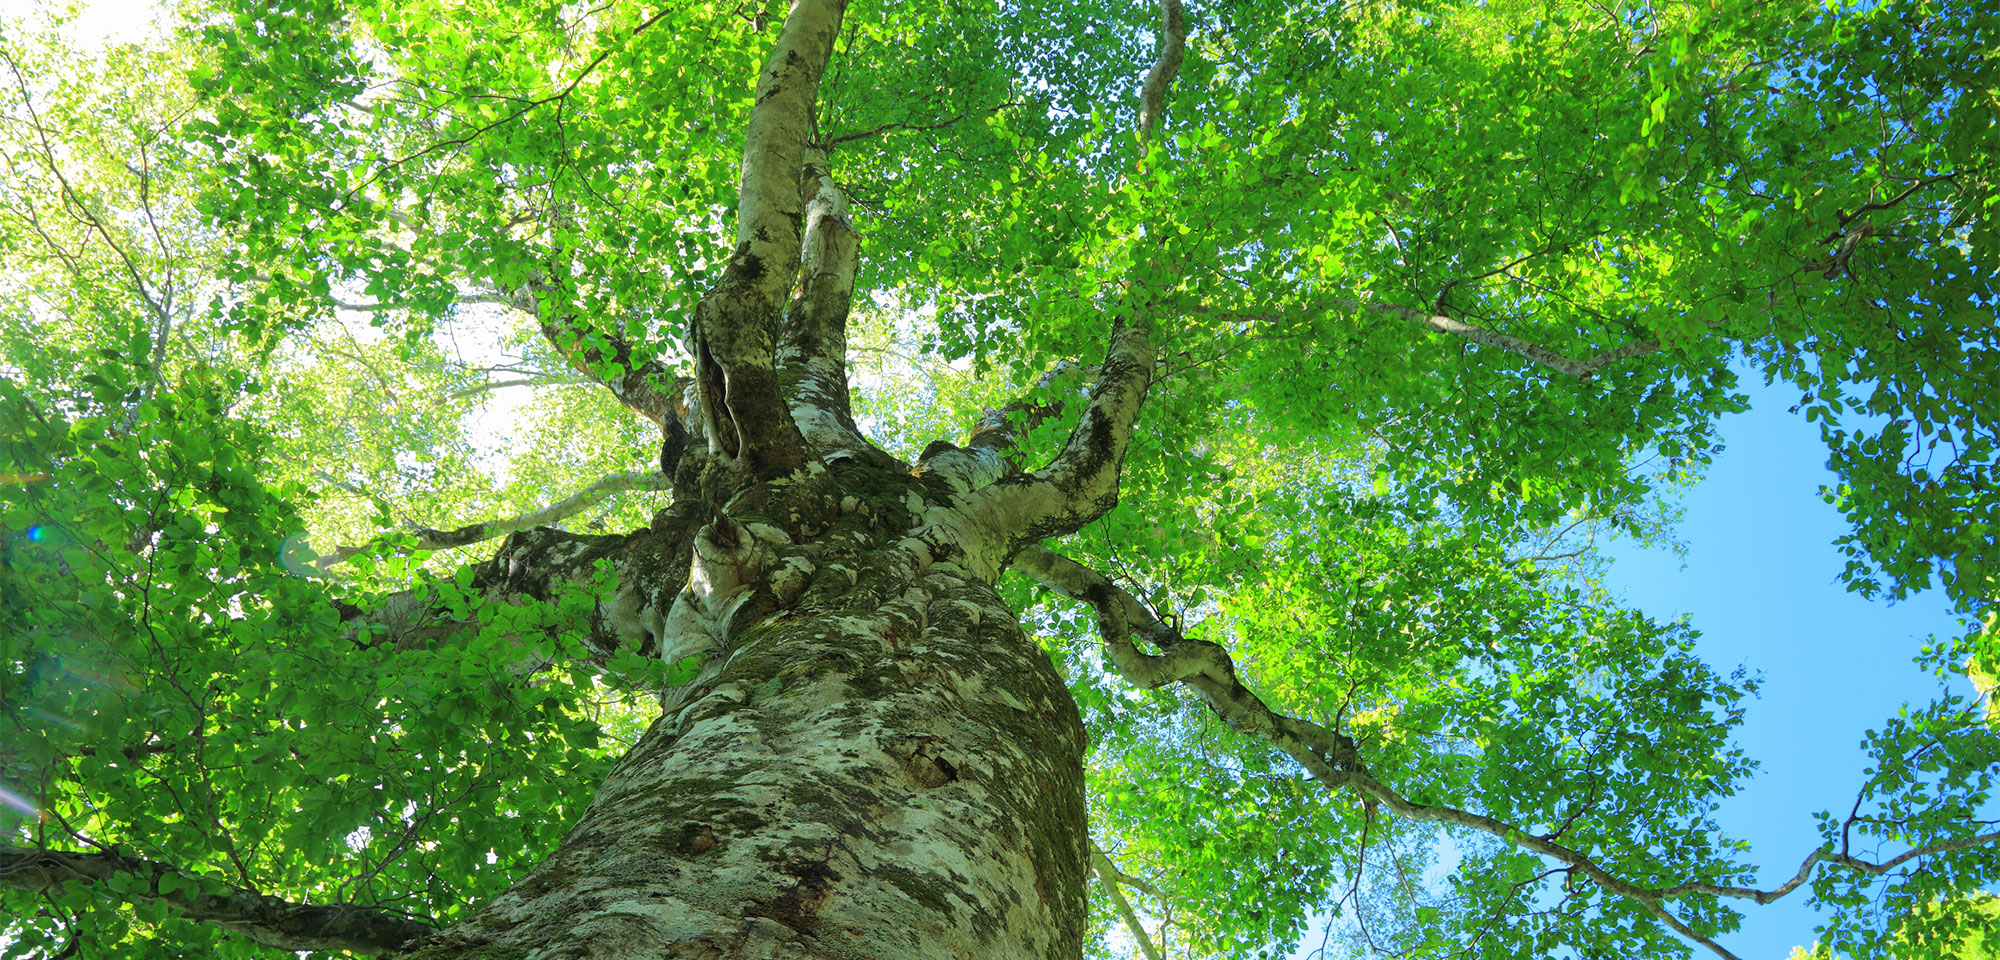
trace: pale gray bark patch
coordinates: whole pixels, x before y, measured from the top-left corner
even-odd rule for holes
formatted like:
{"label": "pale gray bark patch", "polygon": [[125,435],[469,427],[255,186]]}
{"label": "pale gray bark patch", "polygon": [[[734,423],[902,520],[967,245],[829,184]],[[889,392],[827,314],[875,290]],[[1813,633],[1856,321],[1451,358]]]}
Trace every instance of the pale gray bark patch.
{"label": "pale gray bark patch", "polygon": [[[698,540],[720,566],[702,575],[719,596],[745,597],[697,681],[663,700],[664,714],[616,768],[556,854],[465,922],[412,953],[426,958],[500,956],[518,948],[542,957],[1050,958],[1080,953],[1087,863],[1081,763],[1084,731],[1066,687],[986,579],[949,560],[928,560],[906,548],[915,530],[936,529],[941,509],[921,481],[880,471],[849,470],[820,482],[779,489],[754,510],[746,497],[726,529],[716,519]],[[834,512],[811,542],[791,543],[771,532],[795,502],[828,502]],[[934,533],[924,554],[958,555]]]}
{"label": "pale gray bark patch", "polygon": [[692,346],[698,366],[696,381],[711,452],[741,464],[757,479],[772,479],[798,468],[804,461],[803,440],[785,401],[773,366],[776,335],[786,301],[799,269],[804,221],[800,182],[817,90],[845,9],[845,0],[796,0],[761,71],[745,138],[737,213],[737,243],[717,282],[696,307]]}

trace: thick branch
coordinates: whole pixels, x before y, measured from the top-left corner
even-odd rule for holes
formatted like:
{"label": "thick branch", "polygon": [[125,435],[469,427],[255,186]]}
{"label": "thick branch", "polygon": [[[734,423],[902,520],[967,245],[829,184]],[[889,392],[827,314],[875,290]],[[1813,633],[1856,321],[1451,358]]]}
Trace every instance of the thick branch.
{"label": "thick branch", "polygon": [[1177,74],[1183,58],[1187,33],[1180,0],[1162,0],[1157,42],[1158,50],[1156,59],[1141,88],[1140,123],[1141,132],[1149,140],[1163,119],[1166,91]]}
{"label": "thick branch", "polygon": [[641,363],[634,361],[635,346],[620,333],[596,330],[574,311],[574,304],[563,304],[562,281],[551,274],[532,278],[514,298],[513,305],[533,315],[546,340],[581,374],[606,388],[624,405],[665,429],[669,419],[682,420],[686,414],[682,399],[690,378],[678,376],[657,358]]}
{"label": "thick branch", "polygon": [[[1186,637],[1159,619],[1127,591],[1099,573],[1037,544],[1024,549],[1016,556],[1013,567],[1049,589],[1094,607],[1100,626],[1111,626],[1105,642],[1113,670],[1129,681],[1147,688],[1177,681],[1185,683],[1233,729],[1264,740],[1295,758],[1321,779],[1335,785],[1344,784],[1359,764],[1356,746],[1350,738],[1312,722],[1275,713],[1238,680],[1229,655],[1218,644]],[[1145,655],[1131,641],[1144,638],[1162,651],[1161,655]]]}
{"label": "thick branch", "polygon": [[[471,589],[464,601],[446,600],[436,591],[406,590],[391,594],[370,610],[341,603],[342,620],[348,622],[352,641],[364,647],[418,648],[457,642],[475,635],[492,616],[487,605],[551,601],[570,590],[595,588],[601,560],[608,563],[617,587],[607,596],[600,597],[589,615],[584,655],[600,665],[622,649],[647,654],[657,653],[666,634],[665,620],[677,594],[688,583],[691,525],[664,510],[651,528],[620,535],[583,535],[541,526],[511,533],[490,560],[472,567]],[[515,638],[524,656],[509,667],[522,676],[548,665],[529,649],[541,638],[540,627],[530,627],[535,635]]]}
{"label": "thick branch", "polygon": [[[163,902],[189,919],[212,924],[264,945],[292,951],[349,951],[369,955],[389,953],[436,930],[433,924],[387,908],[349,904],[298,904],[189,875],[163,863],[109,853],[62,852],[0,847],[0,884],[31,892],[58,895],[79,884],[104,897],[130,903]],[[115,877],[125,879],[113,890]]]}
{"label": "thick branch", "polygon": [[1104,363],[1086,408],[1061,451],[1046,466],[1031,473],[1007,476],[971,494],[967,511],[990,529],[1007,533],[1017,545],[1075,531],[1110,511],[1117,503],[1119,479],[1126,451],[1150,382],[1155,355],[1144,318],[1133,318],[1115,326]]}
{"label": "thick branch", "polygon": [[[564,499],[536,510],[510,517],[465,525],[448,531],[422,527],[409,532],[416,537],[415,550],[434,550],[463,546],[534,527],[557,523],[601,503],[616,493],[638,490],[666,490],[670,485],[670,478],[651,472],[608,475],[594,482]],[[379,540],[371,543],[341,547],[318,557],[314,562],[323,570],[344,562],[383,543]]]}
{"label": "thick branch", "polygon": [[927,445],[913,471],[917,476],[937,476],[947,481],[957,492],[976,490],[1023,469],[1014,455],[1022,435],[1047,420],[1061,415],[1064,401],[1036,399],[1085,373],[1097,375],[1097,368],[1085,368],[1072,361],[1062,361],[1045,373],[1024,397],[999,408],[987,408],[978,419],[964,448],[942,440]]}
{"label": "thick branch", "polygon": [[[1156,354],[1151,338],[1153,304],[1136,281],[1127,280],[1124,315],[1116,318],[1092,397],[1064,447],[1048,465],[1028,475],[1009,477],[978,491],[968,504],[969,512],[981,524],[1010,536],[1016,545],[1074,531],[1100,517],[1116,506],[1120,473],[1132,431],[1151,381]],[[1179,0],[1162,0],[1156,59],[1141,90],[1141,136],[1150,141],[1163,116],[1166,93],[1182,62],[1187,32]]]}
{"label": "thick branch", "polygon": [[[1186,637],[1160,621],[1133,596],[1097,572],[1037,545],[1019,552],[1013,567],[1054,591],[1090,604],[1096,612],[1113,670],[1127,680],[1146,687],[1177,681],[1187,684],[1234,729],[1258,738],[1283,751],[1329,788],[1353,790],[1405,819],[1447,824],[1486,833],[1563,864],[1611,894],[1633,900],[1677,932],[1729,960],[1736,956],[1667,912],[1665,902],[1694,894],[1770,903],[1803,886],[1816,862],[1827,862],[1879,876],[1910,860],[2000,841],[2000,831],[1952,839],[1918,847],[1888,860],[1875,863],[1825,849],[1809,854],[1794,878],[1769,891],[1694,881],[1652,888],[1616,877],[1584,853],[1495,818],[1451,807],[1414,803],[1372,775],[1360,761],[1354,743],[1343,734],[1273,711],[1235,678],[1233,662],[1219,645]],[[1136,634],[1163,650],[1159,656],[1144,654],[1131,641]]]}
{"label": "thick branch", "polygon": [[771,478],[788,473],[804,462],[803,440],[787,409],[774,369],[775,340],[781,315],[799,268],[804,221],[800,184],[817,91],[845,9],[845,0],[795,0],[760,76],[746,134],[737,209],[737,244],[718,281],[697,305],[692,341],[698,367],[696,384],[711,452],[742,463],[753,477]]}
{"label": "thick branch", "polygon": [[886,459],[861,434],[853,421],[846,372],[846,330],[858,261],[858,236],[848,220],[846,200],[834,182],[825,152],[809,150],[800,190],[806,199],[799,279],[782,324],[775,360],[791,414],[810,452],[823,459],[851,458]]}

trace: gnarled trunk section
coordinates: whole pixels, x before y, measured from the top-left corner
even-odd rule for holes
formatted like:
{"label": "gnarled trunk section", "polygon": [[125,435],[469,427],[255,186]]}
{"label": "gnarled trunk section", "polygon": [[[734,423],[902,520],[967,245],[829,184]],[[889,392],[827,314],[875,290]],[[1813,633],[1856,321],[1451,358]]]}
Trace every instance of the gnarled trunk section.
{"label": "gnarled trunk section", "polygon": [[663,637],[667,658],[701,652],[705,667],[691,686],[667,692],[662,715],[620,763],[555,854],[464,922],[411,948],[404,956],[427,958],[930,958],[1078,956],[1084,929],[1087,856],[1082,773],[1083,728],[1064,683],[986,578],[954,560],[984,555],[988,545],[948,542],[959,505],[945,485],[850,464],[772,491],[759,510],[738,497],[736,513],[708,524],[697,538],[695,570]]}
{"label": "gnarled trunk section", "polygon": [[[1088,865],[1080,717],[1063,681],[996,592],[993,582],[1022,546],[1087,525],[1115,505],[1119,470],[1153,370],[1151,295],[1120,308],[1096,383],[1068,444],[1042,468],[1023,473],[995,449],[927,459],[913,472],[857,432],[847,402],[845,331],[859,245],[822,145],[810,142],[811,113],[846,0],[795,0],[764,67],[746,136],[734,253],[693,314],[690,341],[696,368],[681,408],[665,418],[676,502],[645,532],[618,541],[621,588],[593,622],[596,653],[628,644],[671,662],[701,656],[698,678],[662,697],[662,715],[616,767],[553,856],[457,925],[405,948],[405,958],[577,958],[1055,958],[1081,955]],[[1162,64],[1148,79],[1149,116],[1156,118],[1181,45],[1178,6],[1169,0]]]}

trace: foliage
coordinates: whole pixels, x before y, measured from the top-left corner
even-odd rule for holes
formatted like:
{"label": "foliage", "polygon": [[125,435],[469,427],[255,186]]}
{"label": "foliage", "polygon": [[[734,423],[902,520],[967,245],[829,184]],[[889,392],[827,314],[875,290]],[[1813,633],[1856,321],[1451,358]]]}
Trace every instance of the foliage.
{"label": "foliage", "polygon": [[[1995,12],[1965,0],[1869,4],[1201,3],[1162,137],[1138,139],[1130,89],[1150,53],[1153,11],[1037,0],[996,5],[856,0],[815,120],[864,237],[850,364],[862,428],[903,458],[1021,397],[1056,407],[1022,437],[1021,460],[1046,459],[1075,424],[1121,283],[1154,289],[1163,361],[1111,515],[1063,544],[1182,627],[1230,647],[1243,680],[1276,709],[1349,732],[1375,774],[1418,803],[1478,812],[1581,850],[1637,885],[1749,883],[1747,852],[1708,817],[1754,767],[1727,739],[1756,680],[1719,674],[1691,656],[1692,628],[1622,609],[1561,553],[1600,530],[1662,538],[1672,497],[1711,457],[1741,369],[1794,384],[1829,445],[1853,589],[1895,598],[1937,584],[1970,616],[1995,600],[1995,406]],[[426,648],[368,638],[339,615],[411,588],[468,608],[484,546],[412,556],[409,529],[509,517],[656,458],[659,440],[595,384],[657,362],[679,369],[684,318],[729,251],[741,131],[777,6],[415,0],[182,5],[171,39],[91,58],[27,23],[7,25],[0,361],[3,777],[16,841],[134,851],[212,881],[286,898],[378,904],[445,919],[546,855],[642,714],[586,666],[520,674],[578,643],[593,589],[488,610],[469,642]],[[1327,909],[1361,949],[1400,954],[1655,956],[1688,949],[1652,914],[1501,836],[1396,818],[1323,785],[1175,691],[1125,688],[1099,662],[1089,615],[1009,580],[1010,597],[1065,669],[1090,731],[1093,840],[1152,890],[1137,899],[1153,933],[1192,956],[1280,956]],[[1995,735],[1955,689],[1874,732],[1866,812],[1823,815],[1830,850],[1867,836],[1913,849],[1957,837],[1990,801]],[[1829,951],[1966,950],[2000,863],[1990,845],[1947,850],[1886,878],[1820,863],[1810,878]],[[47,901],[10,898],[9,954],[249,956],[262,951],[153,906],[124,907],[77,890]],[[1949,682],[1996,667],[1991,630],[1935,643],[1920,659]],[[1669,902],[1704,937],[1734,929],[1731,901],[1699,892]],[[656,502],[628,493],[573,525],[615,531],[645,524]],[[535,391],[500,437],[481,413],[517,380]],[[351,567],[314,566],[316,549],[378,541]],[[567,351],[618,342],[636,352],[571,370]],[[574,343],[542,331],[553,315],[587,318]]]}

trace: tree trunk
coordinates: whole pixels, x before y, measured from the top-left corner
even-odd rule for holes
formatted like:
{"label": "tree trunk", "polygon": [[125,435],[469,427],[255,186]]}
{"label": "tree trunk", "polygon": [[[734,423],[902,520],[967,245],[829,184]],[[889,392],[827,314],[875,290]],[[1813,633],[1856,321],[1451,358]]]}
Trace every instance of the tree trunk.
{"label": "tree trunk", "polygon": [[1062,680],[992,587],[991,544],[975,543],[946,483],[844,462],[793,484],[756,484],[693,537],[691,577],[662,624],[661,656],[703,655],[699,678],[664,698],[662,715],[615,769],[555,854],[462,923],[405,951],[412,958],[917,958],[1051,958],[1081,954],[1087,857],[1079,714]]}
{"label": "tree trunk", "polygon": [[[1022,547],[1081,528],[1116,505],[1119,467],[1154,366],[1148,315],[1127,305],[1069,443],[1042,469],[1019,473],[1004,419],[965,450],[942,443],[911,469],[858,433],[847,400],[845,332],[858,249],[822,144],[810,143],[812,109],[846,0],[794,0],[760,76],[746,134],[734,253],[694,311],[689,340],[696,370],[678,405],[655,390],[613,390],[630,404],[643,394],[668,429],[661,467],[673,480],[675,506],[630,538],[517,537],[479,578],[489,595],[542,593],[565,569],[610,558],[621,584],[590,625],[594,655],[629,646],[671,662],[702,656],[698,678],[664,697],[662,715],[613,771],[553,856],[461,923],[404,949],[403,957],[563,960],[571,958],[1056,958],[1081,956],[1087,863],[1081,718],[1061,679],[993,589],[1000,572]],[[1153,116],[1171,69],[1157,68],[1147,87]],[[1181,30],[1163,32],[1163,47],[1177,64]],[[546,316],[545,332],[575,321]]]}

